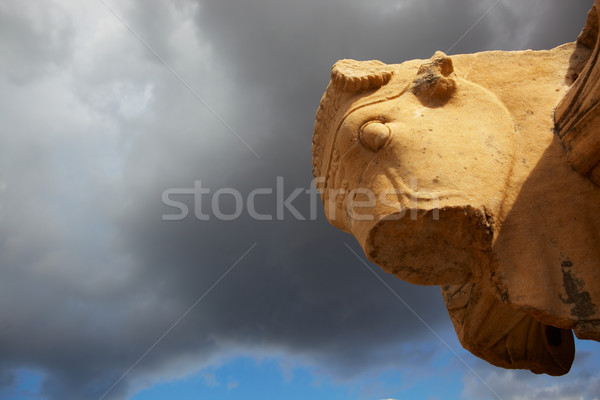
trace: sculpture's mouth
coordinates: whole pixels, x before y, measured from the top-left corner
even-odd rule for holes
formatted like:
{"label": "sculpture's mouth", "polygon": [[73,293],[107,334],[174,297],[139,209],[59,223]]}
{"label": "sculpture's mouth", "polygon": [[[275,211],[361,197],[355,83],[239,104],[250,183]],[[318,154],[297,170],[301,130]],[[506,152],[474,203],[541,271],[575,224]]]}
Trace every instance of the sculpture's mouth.
{"label": "sculpture's mouth", "polygon": [[446,285],[466,282],[474,274],[480,273],[472,270],[472,265],[480,265],[488,261],[493,237],[493,228],[489,217],[483,209],[472,207],[462,193],[457,190],[439,188],[431,191],[425,185],[420,185],[416,177],[403,178],[398,172],[398,168],[383,168],[381,159],[365,161],[360,173],[350,176],[346,173],[351,167],[343,157],[339,169],[334,176],[332,192],[338,192],[335,205],[336,211],[328,216],[334,224],[355,236],[370,260],[383,267],[386,271],[412,283],[424,285]]}
{"label": "sculpture's mouth", "polygon": [[371,223],[361,244],[368,258],[388,272],[392,273],[402,279],[415,284],[426,285],[445,285],[462,283],[481,273],[472,269],[473,264],[480,266],[489,261],[493,235],[493,228],[484,212],[469,206],[428,209],[409,210],[401,219],[395,214],[390,214]]}

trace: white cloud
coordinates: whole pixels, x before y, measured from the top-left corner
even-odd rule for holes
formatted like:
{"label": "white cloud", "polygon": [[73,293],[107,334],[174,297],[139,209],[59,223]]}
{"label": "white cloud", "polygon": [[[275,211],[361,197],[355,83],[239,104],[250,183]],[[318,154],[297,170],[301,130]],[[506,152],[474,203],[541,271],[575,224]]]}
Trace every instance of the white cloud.
{"label": "white cloud", "polygon": [[489,390],[488,385],[504,400],[598,400],[600,396],[600,373],[593,373],[595,367],[591,364],[575,365],[569,374],[561,377],[552,377],[545,375],[537,375],[521,370],[506,370],[484,365],[482,361],[477,371],[484,380],[485,384],[473,375],[468,373],[464,374],[462,397],[466,399],[494,399],[498,398]]}
{"label": "white cloud", "polygon": [[238,387],[239,385],[239,383],[234,381],[232,381],[227,384],[228,391],[229,390],[231,390]]}

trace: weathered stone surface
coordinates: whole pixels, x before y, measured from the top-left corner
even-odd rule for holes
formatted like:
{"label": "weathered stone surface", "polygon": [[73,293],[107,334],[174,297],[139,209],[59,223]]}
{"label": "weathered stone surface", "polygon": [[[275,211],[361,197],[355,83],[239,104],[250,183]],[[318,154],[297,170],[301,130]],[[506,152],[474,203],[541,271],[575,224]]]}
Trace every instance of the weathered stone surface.
{"label": "weathered stone surface", "polygon": [[[390,66],[377,61],[341,60],[333,66],[332,78],[317,112],[313,142],[313,170],[329,222],[356,237],[369,259],[400,278],[420,285],[440,285],[453,324],[464,348],[495,365],[557,375],[568,373],[574,356],[573,330],[579,338],[600,340],[600,188],[593,183],[594,169],[584,172],[576,166],[578,142],[595,145],[597,122],[577,125],[580,120],[595,121],[600,115],[596,100],[598,80],[585,78],[599,72],[593,61],[599,50],[589,51],[591,43],[597,46],[597,17],[593,10],[578,43],[571,43],[546,51],[490,52],[451,56],[438,52],[429,60],[413,60]],[[559,104],[555,133],[554,112]]]}
{"label": "weathered stone surface", "polygon": [[575,82],[557,106],[555,114],[556,130],[567,152],[567,157],[573,168],[581,174],[590,178],[596,185],[600,186],[600,63],[597,59],[600,55],[600,42],[598,38],[600,1],[596,1],[588,16],[585,27],[578,38],[576,48],[571,59],[571,65],[566,79]]}

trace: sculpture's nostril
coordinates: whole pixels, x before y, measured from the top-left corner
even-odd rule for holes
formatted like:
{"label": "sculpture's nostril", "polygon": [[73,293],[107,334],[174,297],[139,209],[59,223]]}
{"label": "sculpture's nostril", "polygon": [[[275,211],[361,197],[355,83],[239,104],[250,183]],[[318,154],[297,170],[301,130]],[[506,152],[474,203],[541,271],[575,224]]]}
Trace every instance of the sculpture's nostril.
{"label": "sculpture's nostril", "polygon": [[382,148],[387,142],[391,136],[391,132],[389,127],[385,124],[381,122],[377,121],[372,121],[363,125],[360,130],[359,139],[362,145],[366,148],[373,152],[376,152]]}
{"label": "sculpture's nostril", "polygon": [[561,330],[555,327],[546,325],[545,328],[545,333],[548,343],[552,346],[556,347],[561,345],[562,341]]}

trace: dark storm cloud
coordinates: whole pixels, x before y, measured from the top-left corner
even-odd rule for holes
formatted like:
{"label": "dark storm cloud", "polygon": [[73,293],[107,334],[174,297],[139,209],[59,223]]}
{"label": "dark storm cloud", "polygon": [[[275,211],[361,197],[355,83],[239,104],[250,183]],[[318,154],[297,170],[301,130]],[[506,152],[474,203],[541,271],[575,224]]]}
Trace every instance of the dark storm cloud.
{"label": "dark storm cloud", "polygon": [[[3,218],[0,354],[0,376],[10,377],[9,371],[22,366],[42,368],[48,375],[42,386],[49,398],[72,399],[102,395],[250,246],[257,245],[205,299],[110,393],[115,399],[126,393],[127,386],[173,370],[192,371],[208,364],[215,358],[237,352],[252,354],[285,354],[341,378],[388,366],[427,365],[434,351],[446,351],[429,332],[345,246],[346,242],[358,250],[354,239],[327,224],[321,211],[316,221],[299,221],[288,212],[283,221],[255,221],[245,212],[236,221],[198,220],[191,215],[182,221],[161,221],[162,214],[174,211],[160,202],[164,189],[191,188],[197,179],[212,192],[204,200],[207,213],[213,192],[229,186],[245,196],[258,186],[275,189],[278,176],[283,176],[286,196],[296,188],[307,188],[312,178],[310,148],[314,115],[333,64],[339,58],[376,59],[391,62],[430,57],[436,50],[448,50],[493,3],[489,1],[375,1],[284,2],[252,1],[161,2],[128,2],[120,11],[126,20],[259,155],[259,160],[127,30],[104,47],[99,40],[82,56],[86,61],[73,68],[70,90],[87,109],[93,124],[76,121],[56,129],[76,132],[63,141],[68,148],[34,137],[11,145],[21,157],[3,196],[18,212]],[[452,50],[456,53],[493,49],[548,48],[576,38],[591,2],[549,2],[527,7],[503,1]],[[416,287],[379,273],[435,330],[452,330],[437,287]],[[98,147],[114,142],[113,178],[100,181],[93,173],[98,169],[80,154],[95,155],[76,134],[84,126]],[[274,213],[274,196],[258,197],[257,211]],[[35,130],[24,116],[12,117],[15,130]],[[293,204],[308,218],[309,197],[303,194]],[[28,36],[21,22],[9,35],[24,44]],[[72,168],[54,166],[74,159]],[[52,100],[41,101],[38,108],[51,107]],[[118,132],[118,139],[111,139],[107,132]],[[150,93],[147,106],[141,93]],[[191,210],[193,200],[183,196]]]}

